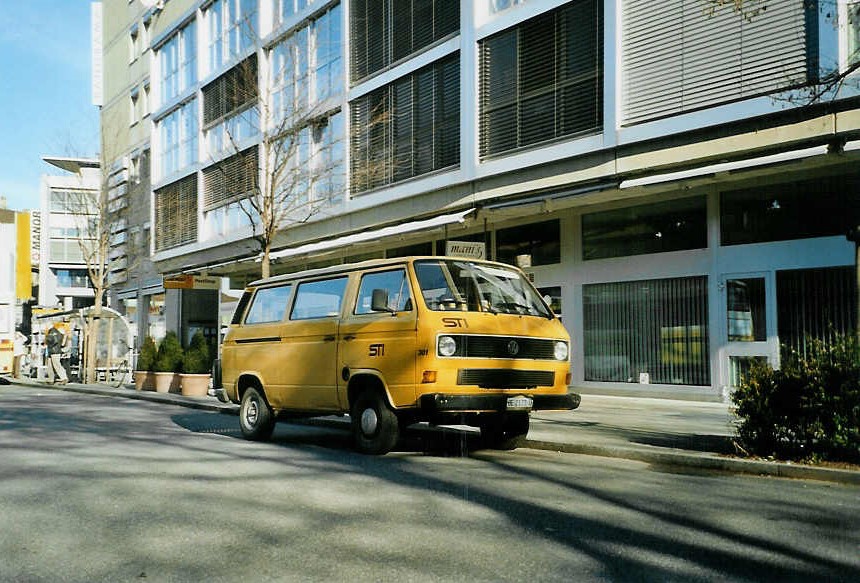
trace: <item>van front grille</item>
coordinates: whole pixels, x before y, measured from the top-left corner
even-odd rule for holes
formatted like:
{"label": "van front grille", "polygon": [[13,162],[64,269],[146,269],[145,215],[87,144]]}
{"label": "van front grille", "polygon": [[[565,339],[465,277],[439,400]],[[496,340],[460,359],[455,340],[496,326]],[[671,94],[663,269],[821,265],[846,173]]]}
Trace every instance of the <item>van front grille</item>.
{"label": "van front grille", "polygon": [[457,379],[457,385],[476,385],[481,388],[508,389],[524,389],[542,386],[554,386],[554,371],[535,371],[500,369],[459,369]]}
{"label": "van front grille", "polygon": [[459,348],[457,356],[480,358],[527,359],[536,360],[555,360],[554,349],[555,341],[548,339],[504,336],[457,335],[455,338]]}

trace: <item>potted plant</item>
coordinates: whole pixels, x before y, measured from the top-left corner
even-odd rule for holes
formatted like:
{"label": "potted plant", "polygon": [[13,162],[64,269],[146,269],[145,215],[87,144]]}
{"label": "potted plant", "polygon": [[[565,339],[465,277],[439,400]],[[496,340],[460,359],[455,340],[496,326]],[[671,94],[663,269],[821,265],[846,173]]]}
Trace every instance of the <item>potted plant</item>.
{"label": "potted plant", "polygon": [[146,335],[141,346],[134,372],[134,380],[136,390],[154,390],[154,378],[152,374],[157,353],[157,347],[152,337]]}
{"label": "potted plant", "polygon": [[157,353],[154,364],[155,390],[158,392],[176,392],[179,388],[179,378],[178,374],[182,364],[183,350],[178,337],[174,331],[168,331],[158,347]]}
{"label": "potted plant", "polygon": [[184,352],[182,364],[182,372],[180,376],[181,393],[185,396],[192,396],[196,397],[207,396],[211,377],[211,361],[209,347],[203,334],[198,331],[194,335],[189,346]]}

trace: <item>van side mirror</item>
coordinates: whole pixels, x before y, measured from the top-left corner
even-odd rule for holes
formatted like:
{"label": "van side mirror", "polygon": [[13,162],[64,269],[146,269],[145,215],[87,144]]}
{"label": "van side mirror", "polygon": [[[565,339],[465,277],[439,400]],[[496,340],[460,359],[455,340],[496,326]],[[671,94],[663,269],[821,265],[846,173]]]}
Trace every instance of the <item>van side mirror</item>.
{"label": "van side mirror", "polygon": [[384,289],[372,289],[371,306],[371,310],[377,312],[387,312],[394,313],[396,312],[388,307],[388,291]]}

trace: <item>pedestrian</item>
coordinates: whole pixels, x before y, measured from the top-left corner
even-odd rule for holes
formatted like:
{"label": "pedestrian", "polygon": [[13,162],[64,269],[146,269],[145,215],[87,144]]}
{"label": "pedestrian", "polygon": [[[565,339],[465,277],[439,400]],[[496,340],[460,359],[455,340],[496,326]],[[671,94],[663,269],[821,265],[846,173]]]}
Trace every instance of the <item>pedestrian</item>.
{"label": "pedestrian", "polygon": [[23,364],[27,351],[27,344],[28,340],[26,336],[21,332],[20,328],[16,328],[15,337],[13,347],[13,378],[21,378]]}
{"label": "pedestrian", "polygon": [[48,383],[55,383],[55,374],[59,379],[55,384],[64,384],[68,383],[68,377],[64,368],[61,362],[61,357],[67,338],[59,323],[55,323],[49,330],[46,335],[46,346],[49,358],[48,369]]}

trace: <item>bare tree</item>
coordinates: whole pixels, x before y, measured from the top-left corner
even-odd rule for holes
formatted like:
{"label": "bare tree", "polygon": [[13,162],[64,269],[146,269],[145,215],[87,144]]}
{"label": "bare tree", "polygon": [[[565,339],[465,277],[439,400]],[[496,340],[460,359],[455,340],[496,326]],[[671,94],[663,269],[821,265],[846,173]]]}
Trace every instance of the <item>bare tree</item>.
{"label": "bare tree", "polygon": [[108,217],[108,191],[105,181],[102,179],[102,187],[96,192],[85,190],[67,192],[63,210],[74,222],[78,244],[88,277],[94,291],[94,307],[84,319],[83,337],[84,351],[81,364],[82,376],[85,382],[95,381],[96,363],[96,341],[105,297],[110,284],[109,275],[113,267],[110,255],[111,239]]}

